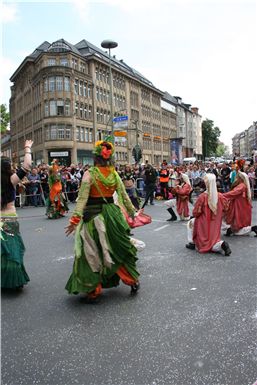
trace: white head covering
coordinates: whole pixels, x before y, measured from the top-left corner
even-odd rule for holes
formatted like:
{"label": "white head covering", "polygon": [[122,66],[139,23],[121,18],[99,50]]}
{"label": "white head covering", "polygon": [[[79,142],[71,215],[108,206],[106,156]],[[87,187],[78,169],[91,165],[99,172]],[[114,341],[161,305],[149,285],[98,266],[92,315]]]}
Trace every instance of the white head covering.
{"label": "white head covering", "polygon": [[218,193],[216,183],[216,178],[215,174],[209,173],[208,173],[204,176],[204,180],[206,187],[206,191],[208,195],[208,205],[211,211],[212,211],[215,215],[217,211],[218,197]]}
{"label": "white head covering", "polygon": [[250,202],[251,202],[251,191],[249,179],[248,175],[246,173],[239,171],[238,173],[238,177],[240,177],[243,181],[247,188],[247,197]]}
{"label": "white head covering", "polygon": [[183,181],[191,186],[191,184],[189,178],[187,174],[181,173],[181,174]]}

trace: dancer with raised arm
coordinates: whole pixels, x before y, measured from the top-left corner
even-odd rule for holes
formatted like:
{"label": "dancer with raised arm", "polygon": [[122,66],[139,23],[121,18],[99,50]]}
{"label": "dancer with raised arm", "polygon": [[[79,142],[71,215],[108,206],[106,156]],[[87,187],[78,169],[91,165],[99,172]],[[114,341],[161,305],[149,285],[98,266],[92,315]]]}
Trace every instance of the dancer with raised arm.
{"label": "dancer with raised arm", "polygon": [[113,165],[114,147],[110,141],[97,141],[94,152],[96,164],[84,173],[75,210],[66,229],[66,235],[71,234],[75,229],[75,259],[72,273],[66,285],[68,292],[73,294],[86,293],[90,299],[96,299],[101,293],[103,288],[110,288],[119,285],[120,280],[131,287],[131,292],[136,293],[139,287],[138,279],[139,275],[136,268],[137,250],[132,244],[129,237],[130,229],[118,205],[114,204],[113,197],[114,192],[117,192],[120,204],[124,205],[129,215],[133,218],[136,211],[127,194],[123,183]]}
{"label": "dancer with raised arm", "polygon": [[14,289],[21,288],[29,281],[29,277],[25,269],[23,260],[25,249],[24,244],[19,229],[19,225],[15,205],[16,191],[16,187],[27,174],[30,170],[32,161],[31,160],[31,147],[33,143],[31,140],[26,140],[25,145],[25,153],[23,166],[15,172],[12,170],[11,161],[8,157],[1,157],[1,288]]}

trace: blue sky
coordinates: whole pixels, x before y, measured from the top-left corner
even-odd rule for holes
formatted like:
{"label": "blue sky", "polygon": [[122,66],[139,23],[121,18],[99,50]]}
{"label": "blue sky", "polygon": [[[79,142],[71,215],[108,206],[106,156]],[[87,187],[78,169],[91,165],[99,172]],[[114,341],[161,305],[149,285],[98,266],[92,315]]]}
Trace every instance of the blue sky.
{"label": "blue sky", "polygon": [[9,78],[25,57],[44,41],[53,42],[59,38],[63,38],[73,44],[85,39],[99,47],[102,40],[110,38],[116,40],[119,45],[113,52],[118,59],[122,59],[152,81],[157,88],[182,97],[183,101],[197,107],[202,117],[212,119],[222,132],[221,139],[230,146],[233,135],[248,128],[257,117],[257,101],[255,88],[257,55],[256,44],[257,39],[256,2],[252,0],[160,0],[156,1],[146,0],[98,0],[36,1],[2,1],[0,10],[2,31],[1,64],[1,91],[0,102],[8,104],[10,93],[10,85]]}

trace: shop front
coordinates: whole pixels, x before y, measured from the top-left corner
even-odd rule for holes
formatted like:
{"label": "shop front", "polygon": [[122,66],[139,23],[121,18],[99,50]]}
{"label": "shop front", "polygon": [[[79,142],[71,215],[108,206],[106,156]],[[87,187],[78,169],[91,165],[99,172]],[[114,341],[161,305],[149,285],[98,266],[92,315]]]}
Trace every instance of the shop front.
{"label": "shop front", "polygon": [[66,166],[70,166],[71,162],[71,152],[68,150],[61,150],[57,151],[48,151],[48,159],[49,165],[53,160],[54,159],[58,159],[59,164],[62,165]]}
{"label": "shop front", "polygon": [[84,165],[93,165],[93,154],[91,150],[77,150],[77,157],[78,163],[80,163]]}

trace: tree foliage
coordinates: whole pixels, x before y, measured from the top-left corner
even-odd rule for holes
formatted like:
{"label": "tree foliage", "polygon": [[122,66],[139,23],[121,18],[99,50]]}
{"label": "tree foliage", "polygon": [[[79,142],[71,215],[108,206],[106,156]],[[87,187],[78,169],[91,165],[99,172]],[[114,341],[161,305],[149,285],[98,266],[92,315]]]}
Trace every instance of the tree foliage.
{"label": "tree foliage", "polygon": [[220,142],[217,147],[216,150],[215,156],[216,155],[218,157],[225,155],[229,155],[229,147],[224,144],[225,143]]}
{"label": "tree foliage", "polygon": [[1,130],[1,134],[4,134],[6,131],[9,125],[10,119],[10,115],[5,104],[1,104],[0,107],[0,112]]}
{"label": "tree foliage", "polygon": [[207,157],[212,156],[216,154],[216,150],[218,146],[219,142],[219,139],[221,132],[219,128],[215,126],[213,121],[209,119],[207,119],[202,122],[202,136],[203,154],[203,158]]}

